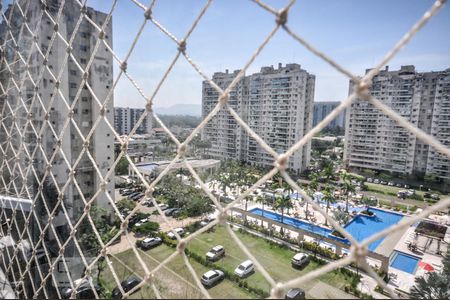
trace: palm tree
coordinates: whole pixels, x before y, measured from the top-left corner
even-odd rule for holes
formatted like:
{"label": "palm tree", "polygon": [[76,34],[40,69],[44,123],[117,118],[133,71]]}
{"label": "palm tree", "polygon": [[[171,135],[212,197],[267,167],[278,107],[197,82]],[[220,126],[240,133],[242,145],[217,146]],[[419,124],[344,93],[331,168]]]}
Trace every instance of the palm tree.
{"label": "palm tree", "polygon": [[[288,196],[283,195],[281,196],[277,196],[275,200],[274,207],[275,210],[280,210],[281,212],[281,223],[284,223],[284,213],[286,209],[288,210],[292,208],[293,207],[291,198]],[[280,233],[283,235],[283,228],[281,227]]]}
{"label": "palm tree", "polygon": [[[326,214],[328,217],[328,212],[330,207],[330,203],[334,203],[335,201],[334,195],[333,194],[333,190],[332,186],[328,185],[327,185],[324,190],[323,192],[324,196],[323,198],[326,202]],[[326,226],[328,226],[327,219],[326,217],[325,227]]]}
{"label": "palm tree", "polygon": [[231,181],[230,174],[227,173],[222,171],[223,172],[218,173],[216,177],[216,179],[219,183],[219,189],[220,187],[225,195],[226,195],[227,192],[225,191],[230,187]]}
{"label": "palm tree", "polygon": [[[262,206],[262,217],[264,217],[264,206],[266,202],[267,201],[265,196],[259,196],[256,198],[256,202],[260,203]],[[263,222],[261,219],[261,226],[263,226]]]}
{"label": "palm tree", "polygon": [[348,207],[349,193],[354,193],[355,191],[355,187],[351,184],[350,177],[348,174],[349,173],[343,173],[341,177],[343,181],[343,185],[342,189],[346,196],[346,213],[348,213]]}
{"label": "palm tree", "polygon": [[430,272],[427,276],[423,277],[424,276],[416,277],[415,280],[415,285],[411,288],[410,293],[410,297],[417,299],[450,299],[450,278],[443,274],[434,272]]}
{"label": "palm tree", "polygon": [[327,184],[328,183],[329,183],[334,176],[334,170],[333,163],[330,161],[326,161],[324,164],[324,165],[321,172],[321,176],[323,176]]}
{"label": "palm tree", "polygon": [[[308,195],[313,199],[315,191],[318,189],[319,184],[318,182],[319,174],[315,172],[314,172],[309,175],[309,177],[310,181],[308,191]],[[310,202],[306,201],[306,209],[305,214],[307,220],[308,218],[308,207],[309,203]]]}

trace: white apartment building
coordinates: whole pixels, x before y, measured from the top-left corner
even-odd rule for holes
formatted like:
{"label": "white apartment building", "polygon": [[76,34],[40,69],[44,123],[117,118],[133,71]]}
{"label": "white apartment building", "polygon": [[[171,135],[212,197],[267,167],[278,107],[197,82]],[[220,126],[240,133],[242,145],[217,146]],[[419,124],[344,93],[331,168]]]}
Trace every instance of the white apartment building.
{"label": "white apartment building", "polygon": [[[450,160],[418,139],[412,134],[367,102],[358,100],[351,105],[346,118],[346,144],[344,157],[350,168],[363,168],[386,171],[403,174],[423,173],[436,175],[440,177],[450,179]],[[438,72],[417,72],[414,66],[402,66],[398,71],[389,71],[388,67],[373,78],[370,94],[386,104],[414,125],[438,139],[442,143],[450,147],[450,69]],[[350,81],[350,94],[354,86]]]}
{"label": "white apartment building", "polygon": [[[48,177],[49,184],[56,185],[61,189],[66,185],[63,199],[70,217],[75,220],[84,212],[84,205],[81,194],[88,200],[101,188],[103,179],[99,175],[89,157],[93,158],[101,175],[105,176],[114,160],[113,134],[103,119],[86,143],[82,141],[90,132],[94,123],[102,114],[101,108],[93,97],[103,102],[109,93],[113,83],[113,60],[111,52],[102,44],[94,54],[93,50],[99,38],[99,33],[85,17],[102,27],[106,14],[87,7],[85,14],[69,51],[67,43],[57,36],[52,47],[50,43],[55,29],[66,41],[70,40],[80,16],[80,5],[74,1],[66,1],[59,24],[53,24],[61,4],[61,0],[52,0],[43,5],[38,1],[29,1],[29,8],[27,16],[29,26],[34,32],[34,38],[27,29],[21,30],[23,20],[16,5],[10,5],[6,11],[6,17],[12,12],[9,29],[5,20],[0,26],[0,43],[6,47],[0,64],[3,71],[8,64],[12,72],[1,72],[0,82],[6,92],[2,97],[4,101],[0,108],[6,124],[18,123],[18,127],[13,129],[11,136],[12,143],[16,149],[23,148],[18,153],[20,165],[24,171],[31,163],[39,174],[9,174],[17,186],[37,186],[47,168],[53,175]],[[96,205],[112,210],[106,193],[99,193],[95,201]],[[114,176],[107,180],[104,189],[114,201]],[[104,109],[104,117],[113,123],[113,98]],[[104,31],[104,38],[108,44],[112,46],[112,25],[111,20]],[[70,182],[69,165],[75,169],[74,177],[79,185]],[[2,147],[7,145],[6,132],[0,132]],[[51,167],[47,165],[59,143],[61,151],[56,151]],[[83,73],[90,58],[94,58],[88,73]],[[12,116],[6,104],[16,111],[16,116]],[[13,88],[12,78],[19,84],[19,88]],[[35,138],[43,127],[43,138]],[[87,80],[87,84],[80,86],[83,75]],[[9,151],[6,156],[14,155],[10,148],[3,148]],[[42,151],[32,152],[39,144]],[[33,154],[31,161],[24,149]],[[84,149],[90,152],[82,154],[81,159],[76,162]],[[25,7],[25,1],[19,1],[20,7]],[[64,134],[60,134],[68,120]],[[19,60],[19,53],[26,62]],[[14,41],[18,41],[18,47],[14,46]],[[67,107],[74,104],[73,110]],[[48,17],[47,13],[51,15],[53,20]],[[47,52],[49,57],[43,58]]]}
{"label": "white apartment building", "polygon": [[[222,108],[215,117],[210,120],[202,130],[202,139],[210,141],[212,146],[208,151],[208,156],[214,158],[223,159],[244,160],[243,150],[243,132],[233,117],[227,109]],[[243,78],[230,93],[228,105],[235,110],[246,120],[246,116],[242,114],[243,108],[245,104],[245,100],[248,96],[248,78]],[[202,113],[203,119],[216,106],[219,97],[219,93],[205,81],[203,81],[202,98]],[[221,89],[226,89],[238,74],[239,70],[229,73],[227,69],[226,72],[215,72],[212,79]]]}
{"label": "white apartment building", "polygon": [[[127,108],[119,107],[114,107],[114,127],[117,132],[121,135],[128,135],[134,127],[142,115],[145,111],[145,109],[132,108],[126,107]],[[147,115],[139,126],[136,130],[135,134],[151,134],[152,128],[152,115]]]}
{"label": "white apartment building", "polygon": [[[315,81],[315,77],[304,70],[297,64],[279,65],[277,69],[272,66],[262,67],[260,72],[244,77],[232,91],[228,103],[255,132],[264,139],[269,146],[279,153],[283,153],[308,132],[312,125],[313,102]],[[274,167],[274,158],[260,147],[258,143],[243,130],[226,110],[222,109],[208,124],[203,130],[202,139],[211,141],[212,147],[208,151],[208,156],[219,159],[236,159],[256,165]],[[310,143],[307,143],[303,148],[292,155],[289,161],[289,170],[296,172],[301,172],[308,166],[310,159]],[[203,82],[202,113],[204,118],[218,102],[218,94],[207,82]],[[222,88],[226,88],[240,71],[215,73],[212,80]]]}

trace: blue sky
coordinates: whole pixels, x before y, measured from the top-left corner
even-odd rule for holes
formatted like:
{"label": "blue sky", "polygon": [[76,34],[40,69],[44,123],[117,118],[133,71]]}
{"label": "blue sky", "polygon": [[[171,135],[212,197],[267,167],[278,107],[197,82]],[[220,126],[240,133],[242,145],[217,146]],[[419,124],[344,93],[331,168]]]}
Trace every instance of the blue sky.
{"label": "blue sky", "polygon": [[[324,52],[356,74],[364,74],[366,68],[374,66],[384,55],[423,14],[433,4],[432,0],[381,0],[373,1],[351,0],[298,0],[291,10],[288,25],[296,32]],[[240,69],[274,26],[274,16],[250,1],[242,0],[215,0],[188,41],[187,52],[209,77],[216,71]],[[281,29],[249,69],[248,74],[258,71],[261,66],[295,62],[311,73],[316,75],[315,101],[342,100],[348,95],[348,79],[309,52]],[[412,41],[389,65],[391,70],[406,64],[414,64],[419,71],[439,70],[450,68],[450,6],[446,6]],[[148,23],[128,63],[128,71],[147,95],[151,94],[176,52],[176,45],[151,23]],[[182,57],[155,98],[155,107],[166,107],[178,103],[201,104],[201,78]],[[205,3],[199,0],[158,0],[152,14],[162,25],[179,38],[183,36]],[[130,46],[143,19],[143,11],[129,0],[120,0],[113,15],[113,47],[119,57],[124,57]],[[124,76],[116,89],[115,106],[143,107],[145,103]],[[110,1],[100,0],[89,0],[88,5],[103,11],[109,10]],[[279,0],[265,1],[274,7],[281,8],[287,1]],[[146,4],[150,1],[141,1]]]}

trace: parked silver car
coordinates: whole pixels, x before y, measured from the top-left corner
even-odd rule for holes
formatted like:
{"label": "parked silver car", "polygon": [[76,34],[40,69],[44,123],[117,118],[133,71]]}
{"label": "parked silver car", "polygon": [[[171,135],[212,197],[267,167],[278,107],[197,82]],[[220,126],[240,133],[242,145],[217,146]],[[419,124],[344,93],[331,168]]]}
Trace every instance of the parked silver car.
{"label": "parked silver car", "polygon": [[249,275],[253,272],[254,272],[254,265],[252,261],[251,260],[247,260],[243,262],[234,270],[234,275],[235,273],[238,277],[243,278]]}
{"label": "parked silver car", "polygon": [[[179,236],[183,236],[184,234],[184,229],[182,228],[175,228],[174,231],[177,232]],[[176,238],[175,234],[172,231],[167,234],[167,236],[171,239],[176,239]]]}
{"label": "parked silver car", "polygon": [[292,266],[294,267],[298,267],[300,268],[306,266],[309,262],[309,258],[308,254],[302,253],[299,253],[295,254],[291,261]]}
{"label": "parked silver car", "polygon": [[210,249],[206,254],[206,258],[211,261],[215,261],[219,259],[225,255],[225,250],[223,246],[219,245],[218,245]]}
{"label": "parked silver car", "polygon": [[141,241],[140,241],[139,245],[143,250],[147,250],[151,248],[159,245],[162,244],[162,239],[159,237],[153,237],[149,238],[146,238]]}
{"label": "parked silver car", "polygon": [[204,286],[209,287],[210,287],[215,284],[221,280],[225,277],[223,272],[220,270],[211,270],[207,272],[203,274],[203,275],[201,278],[201,282]]}

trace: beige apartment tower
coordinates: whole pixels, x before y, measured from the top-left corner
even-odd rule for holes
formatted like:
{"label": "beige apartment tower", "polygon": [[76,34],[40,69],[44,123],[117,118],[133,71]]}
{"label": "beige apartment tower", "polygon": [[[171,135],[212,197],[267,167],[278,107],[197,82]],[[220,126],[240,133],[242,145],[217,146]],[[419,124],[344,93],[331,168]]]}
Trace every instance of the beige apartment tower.
{"label": "beige apartment tower", "polygon": [[[446,179],[450,179],[450,159],[416,138],[416,136],[400,126],[393,120],[366,101],[357,100],[353,103],[348,111],[346,119],[345,160],[350,168],[357,168],[387,171],[400,174],[423,174],[434,175]],[[436,72],[417,72],[414,66],[401,66],[400,70],[390,71],[387,67],[374,77],[370,94],[390,107],[411,123],[434,137],[446,146],[450,147],[450,69]],[[350,94],[354,86],[350,81]]]}
{"label": "beige apartment tower", "polygon": [[[262,137],[268,145],[278,153],[283,153],[304,136],[312,127],[313,104],[315,81],[315,76],[302,69],[299,64],[279,64],[277,69],[272,66],[262,67],[258,73],[243,77],[232,91],[227,105],[234,109],[256,134]],[[274,158],[263,149],[259,145],[246,131],[241,128],[226,109],[222,109],[205,127],[202,132],[202,139],[209,140],[212,145],[208,152],[209,157],[223,160],[230,159],[240,160],[255,165],[270,167],[274,167]],[[307,143],[304,147],[292,155],[289,161],[289,168],[292,172],[299,173],[308,166],[310,159],[310,143]],[[218,94],[206,81],[203,83],[202,112],[203,118],[214,108],[218,100]],[[238,69],[232,73],[227,72],[219,72],[214,74],[212,80],[224,90],[239,73]]]}

